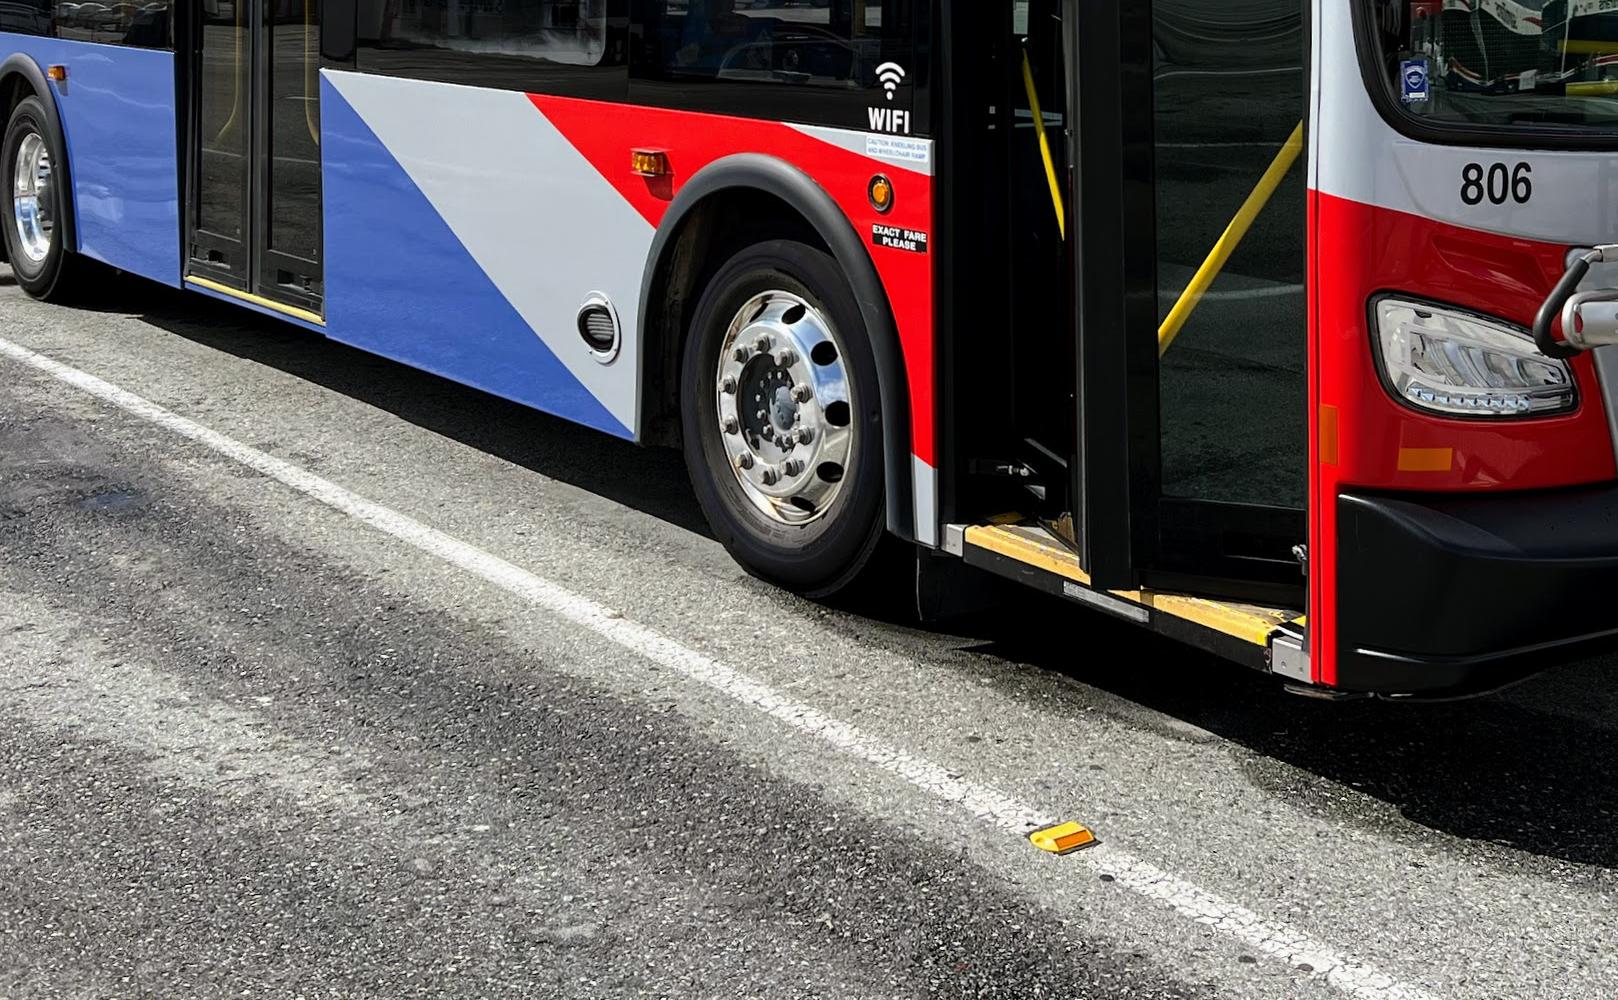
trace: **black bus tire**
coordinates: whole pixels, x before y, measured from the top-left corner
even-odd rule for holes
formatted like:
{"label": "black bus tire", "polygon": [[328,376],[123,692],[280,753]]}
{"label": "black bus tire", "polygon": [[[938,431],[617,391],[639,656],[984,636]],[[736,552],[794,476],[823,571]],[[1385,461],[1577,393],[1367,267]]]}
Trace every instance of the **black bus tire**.
{"label": "black bus tire", "polygon": [[[885,531],[883,446],[876,364],[854,295],[832,256],[822,250],[791,240],[773,240],[745,247],[712,273],[697,302],[682,358],[680,391],[684,454],[694,489],[714,534],[740,564],[755,576],[806,596],[823,597],[845,590],[868,564]],[[756,464],[743,471],[737,458],[752,440],[763,447]],[[796,460],[800,471],[780,477],[779,486],[761,487],[762,468],[790,473]],[[770,353],[759,353],[757,335],[737,331],[776,330]],[[733,392],[725,393],[721,351],[737,377]],[[786,497],[761,496],[762,488],[795,492],[802,485],[802,494]],[[725,423],[723,408],[733,409],[741,424],[731,431]],[[781,348],[793,348],[794,361],[784,369],[778,362]],[[766,451],[780,458],[781,441],[793,445],[782,461],[765,461]],[[836,350],[801,348],[829,339]],[[738,346],[752,355],[745,364],[736,357]],[[811,517],[804,524],[782,521],[785,517]],[[846,383],[846,398],[828,387]],[[765,420],[770,424],[770,441],[761,440]],[[810,429],[809,442],[792,438]]]}
{"label": "black bus tire", "polygon": [[[18,285],[30,296],[40,300],[57,301],[70,298],[78,292],[83,261],[64,246],[64,229],[60,222],[71,210],[70,194],[59,184],[49,184],[40,208],[49,214],[51,226],[42,256],[25,248],[15,195],[20,153],[26,144],[37,144],[36,148],[42,149],[50,166],[65,163],[65,154],[52,139],[53,131],[48,125],[50,113],[37,97],[28,97],[19,102],[13,110],[0,143],[0,194],[4,197],[3,226],[5,251]],[[64,176],[57,170],[54,179]]]}

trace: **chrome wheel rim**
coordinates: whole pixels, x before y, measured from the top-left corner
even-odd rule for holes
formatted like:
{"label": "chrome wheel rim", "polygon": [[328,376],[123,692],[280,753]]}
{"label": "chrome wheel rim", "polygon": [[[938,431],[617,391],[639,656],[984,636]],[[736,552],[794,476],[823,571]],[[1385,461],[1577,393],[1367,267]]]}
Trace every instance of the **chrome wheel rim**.
{"label": "chrome wheel rim", "polygon": [[857,438],[853,392],[841,343],[828,319],[803,298],[786,291],[774,290],[755,295],[740,307],[727,327],[718,358],[715,389],[718,430],[731,471],[750,502],[763,516],[779,524],[801,526],[822,518],[833,508],[854,460]]}
{"label": "chrome wheel rim", "polygon": [[19,143],[15,163],[13,200],[14,222],[22,253],[34,264],[44,261],[50,250],[54,232],[53,174],[49,154],[43,139],[38,133],[30,132]]}

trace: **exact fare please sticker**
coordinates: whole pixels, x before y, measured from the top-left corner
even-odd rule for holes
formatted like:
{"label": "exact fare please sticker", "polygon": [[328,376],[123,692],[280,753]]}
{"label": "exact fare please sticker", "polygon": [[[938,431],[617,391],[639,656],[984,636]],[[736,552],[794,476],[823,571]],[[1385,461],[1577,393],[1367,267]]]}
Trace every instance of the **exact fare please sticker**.
{"label": "exact fare please sticker", "polygon": [[880,247],[924,254],[928,252],[928,234],[924,232],[880,224],[874,224],[872,231],[873,244]]}

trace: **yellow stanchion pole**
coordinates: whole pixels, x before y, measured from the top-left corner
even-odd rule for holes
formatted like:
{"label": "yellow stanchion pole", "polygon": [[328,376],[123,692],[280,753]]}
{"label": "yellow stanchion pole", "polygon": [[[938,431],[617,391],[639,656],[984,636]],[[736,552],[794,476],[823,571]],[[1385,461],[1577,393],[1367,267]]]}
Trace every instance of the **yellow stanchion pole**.
{"label": "yellow stanchion pole", "polygon": [[1161,325],[1158,332],[1159,354],[1163,354],[1173,342],[1200,301],[1228,261],[1301,153],[1305,126],[1300,122],[1216,243]]}
{"label": "yellow stanchion pole", "polygon": [[1060,232],[1065,240],[1065,211],[1060,182],[1057,173],[1033,77],[1030,60],[1025,50],[1022,55],[1022,73],[1028,101],[1037,135],[1048,184]]}

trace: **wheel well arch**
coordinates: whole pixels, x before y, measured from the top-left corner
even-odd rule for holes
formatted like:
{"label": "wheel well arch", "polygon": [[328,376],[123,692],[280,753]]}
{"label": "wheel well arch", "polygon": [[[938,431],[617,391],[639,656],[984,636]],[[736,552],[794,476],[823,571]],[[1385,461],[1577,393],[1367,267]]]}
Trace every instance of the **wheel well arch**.
{"label": "wheel well arch", "polygon": [[6,117],[0,128],[8,127],[11,113],[20,102],[28,97],[37,97],[47,110],[45,126],[51,133],[49,137],[54,149],[62,151],[61,162],[52,164],[52,171],[61,178],[61,190],[66,210],[58,222],[63,238],[63,249],[75,252],[78,248],[76,229],[76,208],[73,195],[72,168],[62,120],[55,93],[49,85],[42,69],[32,58],[17,52],[0,63],[0,108]]}
{"label": "wheel well arch", "polygon": [[4,112],[7,116],[24,97],[33,96],[34,89],[22,73],[13,71],[5,74],[0,80],[0,112]]}
{"label": "wheel well arch", "polygon": [[678,425],[678,369],[692,309],[708,278],[734,250],[763,239],[794,238],[829,251],[848,281],[865,324],[876,362],[881,409],[887,529],[905,540],[914,540],[910,443],[909,386],[892,311],[869,254],[842,210],[810,176],[784,161],[761,154],[736,154],[710,163],[683,185],[657,229],[645,266],[638,321],[641,346],[640,409],[645,438],[670,440]]}

